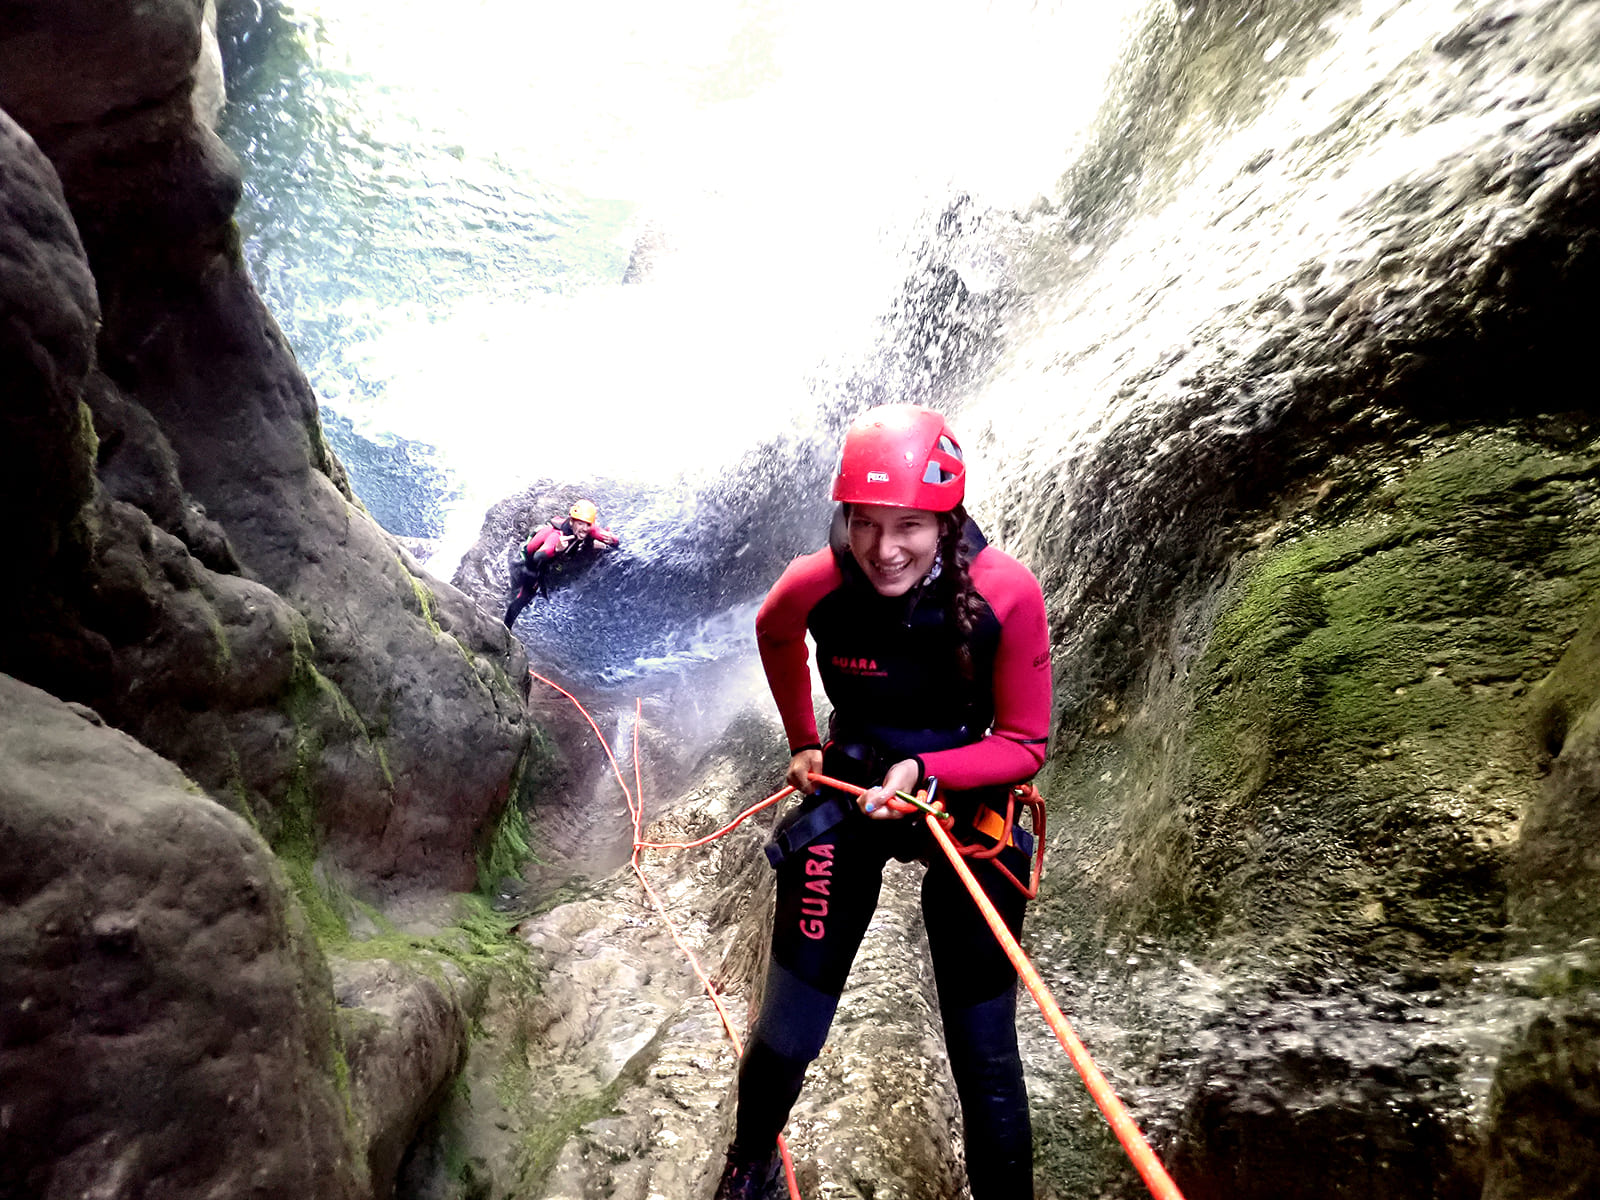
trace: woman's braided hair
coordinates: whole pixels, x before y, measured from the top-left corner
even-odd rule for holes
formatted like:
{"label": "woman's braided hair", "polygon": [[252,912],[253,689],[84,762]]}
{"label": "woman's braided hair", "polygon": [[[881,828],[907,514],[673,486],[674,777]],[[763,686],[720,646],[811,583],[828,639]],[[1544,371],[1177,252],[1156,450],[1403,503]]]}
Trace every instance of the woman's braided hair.
{"label": "woman's braided hair", "polygon": [[962,536],[969,519],[964,506],[958,505],[953,509],[938,514],[941,573],[940,583],[944,591],[945,609],[950,623],[957,633],[956,657],[958,669],[964,679],[973,680],[974,672],[971,639],[981,614],[984,601],[974,585],[970,573],[970,551]]}

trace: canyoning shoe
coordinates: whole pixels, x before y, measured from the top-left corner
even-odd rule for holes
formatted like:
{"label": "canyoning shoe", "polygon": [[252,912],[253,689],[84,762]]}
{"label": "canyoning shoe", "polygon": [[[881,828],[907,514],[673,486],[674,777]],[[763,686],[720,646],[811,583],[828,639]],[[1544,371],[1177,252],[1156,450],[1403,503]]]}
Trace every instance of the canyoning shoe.
{"label": "canyoning shoe", "polygon": [[712,1200],[764,1200],[777,1176],[780,1160],[775,1148],[763,1156],[753,1158],[739,1152],[736,1148],[730,1147],[722,1175]]}

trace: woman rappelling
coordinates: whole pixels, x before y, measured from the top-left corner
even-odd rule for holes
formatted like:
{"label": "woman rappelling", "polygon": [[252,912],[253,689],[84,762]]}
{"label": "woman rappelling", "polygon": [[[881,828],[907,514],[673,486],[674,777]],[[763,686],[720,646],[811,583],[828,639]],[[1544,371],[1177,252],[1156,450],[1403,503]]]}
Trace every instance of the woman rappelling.
{"label": "woman rappelling", "polygon": [[[995,834],[996,857],[971,860],[972,871],[1014,935],[1020,932],[1027,896],[1016,880],[1028,874],[1026,834],[1001,827],[1009,790],[1034,775],[1043,762],[1052,711],[1049,642],[1041,585],[1025,566],[987,543],[964,509],[965,468],[960,447],[939,413],[911,405],[887,405],[861,413],[847,432],[831,498],[840,503],[827,547],[793,561],[769,593],[757,617],[757,645],[792,751],[787,781],[806,798],[780,825],[767,851],[778,872],[771,959],[761,1007],[739,1067],[736,1130],[716,1193],[717,1200],[746,1200],[763,1195],[776,1169],[775,1147],[808,1068],[823,1046],[850,968],[877,902],[886,861],[928,860],[921,899],[949,1056],[963,1114],[967,1167],[973,1200],[1015,1200],[1032,1196],[1031,1126],[1015,1027],[1017,973],[949,864],[934,853],[929,832],[891,798],[923,789],[935,778],[959,833],[981,841],[980,829]],[[816,643],[819,675],[833,709],[827,743],[822,745],[813,713],[806,636]],[[867,789],[857,797],[816,781],[822,775]]]}

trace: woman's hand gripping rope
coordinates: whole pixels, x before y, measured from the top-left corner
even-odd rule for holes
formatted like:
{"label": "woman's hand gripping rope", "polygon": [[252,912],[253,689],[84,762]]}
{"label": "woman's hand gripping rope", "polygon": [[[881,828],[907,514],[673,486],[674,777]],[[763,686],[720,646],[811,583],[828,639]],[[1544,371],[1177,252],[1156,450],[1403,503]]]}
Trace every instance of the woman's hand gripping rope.
{"label": "woman's hand gripping rope", "polygon": [[[948,821],[952,818],[933,797],[937,787],[937,780],[930,780],[930,787],[922,794],[914,795],[904,788],[891,785],[890,780],[896,776],[896,770],[902,766],[911,768],[911,778],[906,787],[914,786],[916,775],[916,764],[909,759],[886,772],[884,783],[871,788],[862,788],[814,771],[808,773],[807,779],[812,784],[832,787],[856,796],[859,804],[865,814],[877,819],[886,814],[894,818],[900,818],[919,811],[943,821]],[[902,772],[896,783],[905,776]]]}
{"label": "woman's hand gripping rope", "polygon": [[915,810],[896,799],[906,797],[915,787],[920,775],[920,766],[914,759],[906,759],[894,763],[885,773],[881,783],[859,794],[858,803],[863,813],[874,820],[902,819]]}

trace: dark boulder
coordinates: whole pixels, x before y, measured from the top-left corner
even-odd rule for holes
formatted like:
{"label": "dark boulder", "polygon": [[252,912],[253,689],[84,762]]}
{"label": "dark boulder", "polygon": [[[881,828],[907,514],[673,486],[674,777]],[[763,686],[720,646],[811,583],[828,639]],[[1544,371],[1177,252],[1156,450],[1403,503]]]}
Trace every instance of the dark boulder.
{"label": "dark boulder", "polygon": [[7,1117],[0,1125],[0,1194],[20,1197],[144,1189],[152,1179],[171,1197],[234,1195],[341,1200],[362,1195],[363,1175],[344,1136],[341,1053],[335,1036],[326,969],[271,852],[244,820],[220,807],[171,766],[122,733],[102,726],[38,690],[0,675],[0,880],[0,1087]]}
{"label": "dark boulder", "polygon": [[[315,398],[245,272],[231,215],[240,187],[235,163],[213,133],[195,120],[189,96],[200,46],[200,4],[174,0],[159,5],[26,5],[0,38],[0,103],[17,116],[50,163],[17,131],[8,138],[8,236],[28,243],[5,260],[30,264],[14,286],[14,358],[34,364],[20,378],[15,452],[20,487],[50,497],[19,595],[12,595],[0,664],[137,729],[217,792],[255,811],[267,829],[282,827],[291,808],[308,836],[299,853],[328,856],[350,886],[376,897],[410,889],[473,887],[477,860],[511,795],[529,744],[522,648],[450,585],[431,579],[360,507],[322,436]],[[184,553],[94,500],[88,469],[98,462],[108,496],[136,507]],[[209,681],[193,652],[201,625],[219,629],[274,631],[236,646],[218,632]],[[211,683],[220,702],[201,722],[188,720]],[[118,692],[106,667],[114,651],[125,661]]]}

